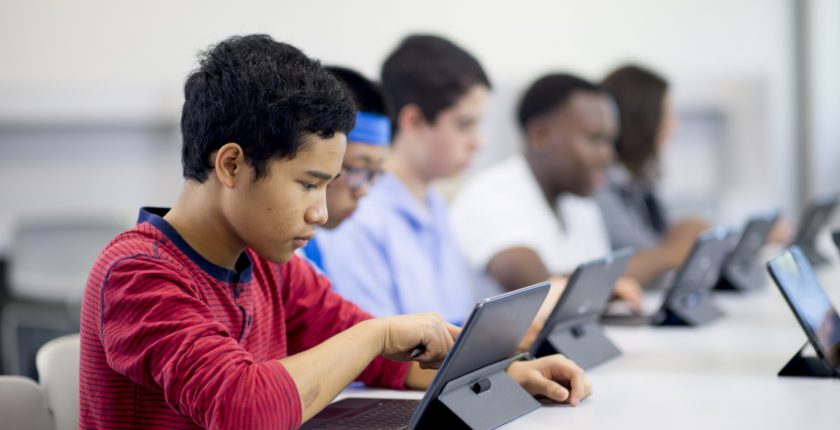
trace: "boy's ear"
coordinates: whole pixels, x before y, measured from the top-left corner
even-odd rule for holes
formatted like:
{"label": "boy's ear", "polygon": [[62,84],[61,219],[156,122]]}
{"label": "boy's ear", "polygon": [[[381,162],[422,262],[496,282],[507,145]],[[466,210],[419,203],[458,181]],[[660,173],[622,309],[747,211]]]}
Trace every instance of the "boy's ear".
{"label": "boy's ear", "polygon": [[244,151],[238,143],[230,142],[224,145],[216,151],[214,162],[215,173],[220,183],[224,186],[229,188],[233,188],[239,179],[249,174],[245,158]]}
{"label": "boy's ear", "polygon": [[528,122],[525,128],[526,140],[531,149],[540,154],[546,150],[547,138],[549,132],[548,123],[544,118],[534,118]]}
{"label": "boy's ear", "polygon": [[397,116],[397,120],[398,128],[400,133],[412,134],[417,132],[420,128],[426,124],[426,119],[420,107],[415,104],[408,104],[401,108]]}

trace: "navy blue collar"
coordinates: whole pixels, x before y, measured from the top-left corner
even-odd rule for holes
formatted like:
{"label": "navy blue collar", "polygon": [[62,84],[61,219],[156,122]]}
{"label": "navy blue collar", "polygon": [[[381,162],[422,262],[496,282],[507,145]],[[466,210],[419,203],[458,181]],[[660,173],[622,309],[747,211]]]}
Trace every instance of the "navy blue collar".
{"label": "navy blue collar", "polygon": [[252,264],[246,252],[243,252],[237,261],[236,266],[237,271],[233,271],[215,264],[207,260],[191,247],[175,229],[167,221],[162,218],[169,210],[168,208],[159,208],[145,207],[140,209],[137,224],[145,222],[151,224],[162,232],[172,243],[205,272],[219,281],[232,284],[249,282],[252,275]]}

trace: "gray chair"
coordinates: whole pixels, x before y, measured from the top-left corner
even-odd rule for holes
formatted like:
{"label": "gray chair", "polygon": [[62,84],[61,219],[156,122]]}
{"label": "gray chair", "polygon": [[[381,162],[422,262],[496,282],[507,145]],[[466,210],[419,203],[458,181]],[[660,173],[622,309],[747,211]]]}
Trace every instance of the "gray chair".
{"label": "gray chair", "polygon": [[34,377],[34,356],[37,348],[49,339],[79,331],[79,310],[88,274],[98,254],[112,238],[129,226],[125,219],[103,216],[62,216],[30,217],[17,224],[13,231],[8,253],[8,290],[9,302],[3,307],[0,321],[4,370],[5,374],[22,374]]}
{"label": "gray chair", "polygon": [[18,376],[0,376],[0,420],[0,426],[5,430],[53,430],[54,426],[48,410],[44,393],[41,387],[31,379]]}
{"label": "gray chair", "polygon": [[45,393],[48,407],[52,415],[56,430],[74,430],[78,428],[79,414],[79,375],[80,353],[80,334],[73,334],[54,339],[43,345],[37,352],[36,361],[40,384]]}

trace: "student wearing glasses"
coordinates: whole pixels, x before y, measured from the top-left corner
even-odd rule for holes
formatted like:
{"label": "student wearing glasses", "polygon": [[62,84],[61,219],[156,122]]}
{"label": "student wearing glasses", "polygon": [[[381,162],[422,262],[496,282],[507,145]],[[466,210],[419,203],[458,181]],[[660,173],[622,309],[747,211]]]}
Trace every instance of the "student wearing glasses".
{"label": "student wearing glasses", "polygon": [[358,110],[354,127],[347,137],[347,145],[339,178],[331,183],[326,192],[328,219],[324,224],[316,229],[319,233],[300,251],[310,262],[322,272],[326,273],[323,262],[323,249],[318,239],[323,229],[334,229],[353,214],[357,207],[360,199],[366,195],[375,181],[381,174],[390,143],[391,133],[391,126],[379,86],[355,71],[343,67],[329,66],[324,68],[337,78],[354,100]]}

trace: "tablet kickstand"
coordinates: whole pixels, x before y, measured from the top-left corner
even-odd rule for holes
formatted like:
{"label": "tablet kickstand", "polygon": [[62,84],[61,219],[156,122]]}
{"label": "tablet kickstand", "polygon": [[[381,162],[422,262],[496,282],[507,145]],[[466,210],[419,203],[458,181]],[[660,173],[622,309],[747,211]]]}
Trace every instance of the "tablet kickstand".
{"label": "tablet kickstand", "polygon": [[493,429],[536,409],[541,405],[533,397],[511,378],[505,372],[510,360],[503,360],[480,369],[451,381],[446,385],[438,398],[462,423],[438,423],[440,428],[451,428],[467,426],[472,429]]}
{"label": "tablet kickstand", "polygon": [[836,377],[833,371],[827,367],[819,357],[813,356],[806,356],[802,353],[810,344],[806,343],[779,372],[777,376],[806,377]]}

